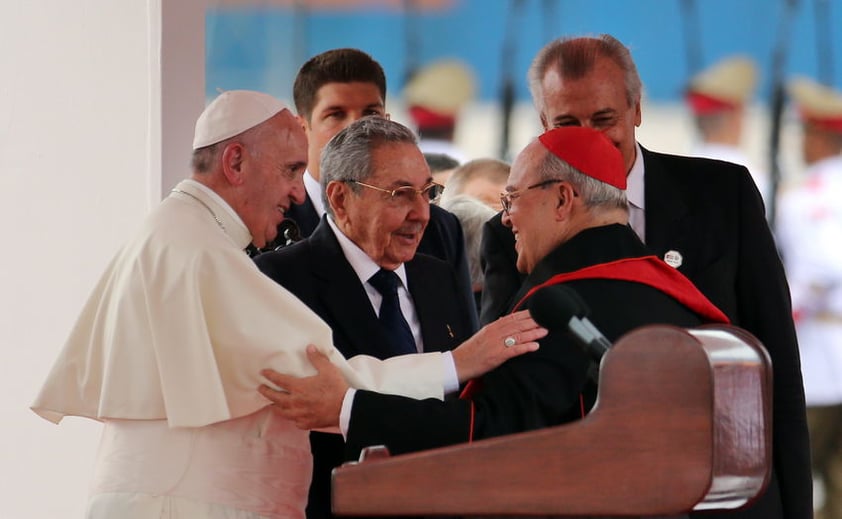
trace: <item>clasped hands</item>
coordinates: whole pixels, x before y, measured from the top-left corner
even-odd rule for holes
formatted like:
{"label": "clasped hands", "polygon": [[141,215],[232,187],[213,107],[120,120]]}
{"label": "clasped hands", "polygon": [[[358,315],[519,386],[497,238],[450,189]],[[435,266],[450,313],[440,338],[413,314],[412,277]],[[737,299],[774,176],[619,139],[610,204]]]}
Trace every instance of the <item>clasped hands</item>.
{"label": "clasped hands", "polygon": [[[263,384],[257,390],[274,404],[277,413],[294,422],[300,429],[314,429],[334,427],[339,424],[339,417],[344,397],[349,387],[339,369],[312,345],[308,345],[306,354],[318,373],[308,377],[285,375],[271,369],[262,370],[261,374],[282,390],[277,390]],[[539,349],[537,341],[548,333],[547,329],[539,327],[529,315],[528,311],[520,311],[503,317],[485,326],[452,352],[454,362],[460,384],[477,377],[499,366],[509,359]]]}

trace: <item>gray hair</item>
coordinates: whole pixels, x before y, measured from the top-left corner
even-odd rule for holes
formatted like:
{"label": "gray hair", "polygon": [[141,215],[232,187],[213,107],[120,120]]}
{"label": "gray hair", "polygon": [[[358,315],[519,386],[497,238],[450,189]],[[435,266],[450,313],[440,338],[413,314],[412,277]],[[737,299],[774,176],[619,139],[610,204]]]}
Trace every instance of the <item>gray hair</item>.
{"label": "gray hair", "polygon": [[580,79],[592,70],[599,57],[609,58],[617,64],[625,74],[625,87],[627,100],[630,106],[640,101],[642,94],[642,84],[635,64],[627,47],[611,35],[603,34],[597,37],[568,37],[556,39],[543,47],[534,58],[527,74],[527,78],[534,105],[541,113],[543,110],[542,101],[542,80],[551,69],[557,69],[562,77],[570,79]]}
{"label": "gray hair", "polygon": [[571,183],[587,208],[612,208],[628,209],[626,191],[618,188],[589,176],[583,173],[547,150],[544,159],[539,166],[537,172],[538,181],[560,179]]}
{"label": "gray hair", "polygon": [[494,210],[476,198],[466,195],[457,195],[442,201],[442,207],[456,215],[462,227],[472,285],[481,286],[484,282],[484,274],[480,263],[482,230],[485,223],[496,214]]}
{"label": "gray hair", "polygon": [[[404,125],[379,116],[367,116],[356,121],[335,135],[322,150],[320,158],[320,179],[323,201],[328,214],[334,215],[327,198],[327,185],[332,181],[366,181],[373,173],[371,157],[374,150],[381,145],[391,143],[407,143],[417,145],[418,139],[414,132]],[[360,192],[361,187],[351,182],[350,187],[356,193]]]}
{"label": "gray hair", "polygon": [[194,172],[202,174],[210,172],[219,160],[220,153],[224,146],[220,147],[221,142],[196,149],[193,151],[191,159],[191,165]]}

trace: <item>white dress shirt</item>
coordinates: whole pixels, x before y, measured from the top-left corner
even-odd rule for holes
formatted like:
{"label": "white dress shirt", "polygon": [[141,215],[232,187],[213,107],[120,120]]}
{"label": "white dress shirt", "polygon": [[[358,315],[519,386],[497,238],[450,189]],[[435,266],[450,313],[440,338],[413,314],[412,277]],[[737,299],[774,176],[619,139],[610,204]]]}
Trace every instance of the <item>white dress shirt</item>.
{"label": "white dress shirt", "polygon": [[644,162],[642,156],[642,151],[640,145],[636,143],[636,157],[633,165],[627,176],[627,187],[626,192],[629,205],[629,222],[632,228],[645,244],[645,213]]}
{"label": "white dress shirt", "polygon": [[303,178],[305,189],[319,217],[323,216],[326,212],[325,205],[323,199],[323,192],[319,181],[314,178],[308,170],[303,176]]}

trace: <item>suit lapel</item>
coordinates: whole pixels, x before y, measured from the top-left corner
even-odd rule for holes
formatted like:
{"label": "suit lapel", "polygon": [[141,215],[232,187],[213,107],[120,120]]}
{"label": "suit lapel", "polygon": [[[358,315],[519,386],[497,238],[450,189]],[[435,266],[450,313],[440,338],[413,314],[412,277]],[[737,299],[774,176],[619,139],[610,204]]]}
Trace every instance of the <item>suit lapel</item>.
{"label": "suit lapel", "polygon": [[688,208],[685,203],[683,189],[680,183],[680,174],[671,170],[666,162],[669,158],[643,149],[644,169],[645,223],[646,245],[653,253],[662,258],[667,251],[674,250],[684,253],[688,246],[692,244],[692,230],[689,226],[691,222]]}
{"label": "suit lapel", "polygon": [[448,316],[460,315],[453,309],[456,299],[455,293],[450,297],[442,290],[443,280],[439,279],[428,270],[422,267],[416,258],[411,261],[405,263],[408,281],[408,289],[413,300],[420,323],[422,337],[425,351],[448,351],[458,346],[459,340],[458,336],[461,331],[459,324],[454,322],[448,322]]}
{"label": "suit lapel", "polygon": [[312,255],[311,262],[312,274],[316,282],[317,296],[325,308],[328,322],[332,329],[337,348],[347,357],[362,353],[381,358],[390,357],[391,349],[362,284],[351,266],[346,259],[336,238],[326,221],[326,215],[309,238],[317,253]]}

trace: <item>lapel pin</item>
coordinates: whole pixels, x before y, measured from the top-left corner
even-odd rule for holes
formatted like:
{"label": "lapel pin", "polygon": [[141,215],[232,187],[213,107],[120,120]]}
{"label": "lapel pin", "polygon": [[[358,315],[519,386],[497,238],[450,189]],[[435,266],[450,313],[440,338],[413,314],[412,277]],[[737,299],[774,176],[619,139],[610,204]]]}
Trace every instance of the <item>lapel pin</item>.
{"label": "lapel pin", "polygon": [[670,250],[665,253],[664,258],[665,263],[676,269],[680,267],[683,263],[683,257],[680,252],[674,250]]}

